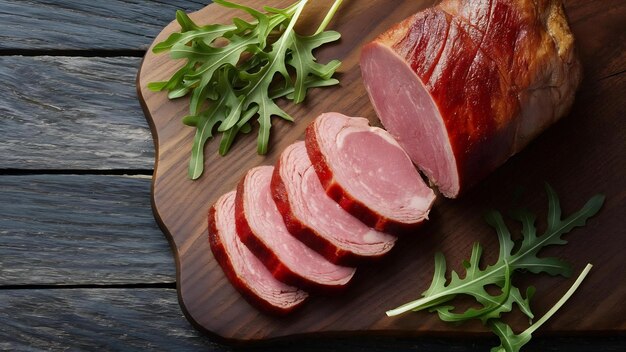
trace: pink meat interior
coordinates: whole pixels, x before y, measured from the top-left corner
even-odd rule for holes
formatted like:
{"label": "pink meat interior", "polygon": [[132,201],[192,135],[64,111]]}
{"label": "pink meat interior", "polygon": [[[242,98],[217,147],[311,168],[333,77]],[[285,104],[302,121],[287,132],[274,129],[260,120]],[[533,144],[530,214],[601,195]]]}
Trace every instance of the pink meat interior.
{"label": "pink meat interior", "polygon": [[287,229],[272,197],[270,188],[273,166],[262,166],[250,170],[244,184],[245,190],[244,195],[244,211],[250,227],[256,236],[270,248],[282,263],[295,273],[316,282],[331,285],[341,285],[347,283],[354,274],[355,269],[336,265],[330,262],[291,235]]}
{"label": "pink meat interior", "polygon": [[422,82],[408,64],[390,48],[384,45],[375,42],[369,44],[363,48],[361,60],[362,75],[371,101],[385,129],[399,142],[411,159],[438,188],[445,196],[456,196],[459,190],[459,178],[455,160],[445,126],[439,111]]}
{"label": "pink meat interior", "polygon": [[417,221],[426,218],[434,198],[434,193],[425,184],[409,158],[397,142],[386,132],[380,128],[370,127],[367,120],[362,118],[346,118],[341,115],[334,118],[326,118],[323,127],[331,132],[323,134],[335,137],[331,140],[325,138],[326,157],[332,160],[334,178],[354,197],[386,217],[401,221]]}
{"label": "pink meat interior", "polygon": [[285,308],[291,307],[307,297],[307,293],[296,288],[285,284],[275,279],[270,272],[264,265],[239,239],[236,233],[235,216],[235,191],[231,191],[220,198],[216,204],[216,225],[219,230],[221,241],[235,273],[255,294],[275,306]]}
{"label": "pink meat interior", "polygon": [[347,212],[326,194],[309,159],[304,142],[297,142],[287,148],[283,154],[280,173],[288,193],[291,209],[295,216],[307,226],[313,229],[339,248],[350,251],[359,255],[379,255],[390,250],[395,242],[395,237],[375,230],[367,226]]}

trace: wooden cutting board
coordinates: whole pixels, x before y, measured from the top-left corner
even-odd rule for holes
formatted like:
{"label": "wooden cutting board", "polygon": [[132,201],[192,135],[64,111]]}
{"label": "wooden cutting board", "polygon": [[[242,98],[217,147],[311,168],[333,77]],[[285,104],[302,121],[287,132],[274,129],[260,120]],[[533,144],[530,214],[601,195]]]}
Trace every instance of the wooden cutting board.
{"label": "wooden cutting board", "polygon": [[[347,0],[330,26],[343,34],[341,42],[318,51],[321,63],[337,57],[344,61],[340,71],[341,86],[311,92],[305,103],[298,106],[283,104],[296,121],[292,123],[274,120],[270,152],[265,156],[256,155],[255,133],[240,138],[225,158],[217,155],[218,140],[209,142],[206,150],[205,173],[198,181],[187,180],[187,169],[194,129],[182,125],[181,119],[187,112],[187,99],[169,101],[164,93],[153,93],[146,88],[147,82],[167,80],[179,65],[166,55],[147,52],[138,77],[139,96],[154,136],[157,153],[153,185],[153,207],[156,218],[171,244],[176,257],[179,299],[186,316],[198,328],[223,339],[241,342],[308,334],[335,333],[371,333],[400,335],[439,334],[483,334],[488,332],[479,324],[450,325],[440,322],[436,315],[423,312],[388,318],[383,312],[420,296],[432,278],[434,252],[442,251],[448,260],[448,267],[459,270],[463,259],[469,258],[472,244],[478,240],[485,246],[485,262],[494,261],[498,246],[495,233],[481,217],[490,207],[507,211],[517,204],[525,205],[538,214],[540,229],[545,222],[546,200],[543,184],[548,181],[559,193],[565,215],[577,210],[595,193],[606,193],[605,208],[584,227],[566,236],[571,244],[546,250],[544,254],[562,257],[573,263],[576,274],[589,262],[595,265],[590,275],[567,305],[542,328],[542,332],[623,332],[626,328],[624,269],[626,261],[622,251],[626,248],[624,228],[625,193],[624,112],[623,98],[624,78],[596,80],[606,62],[619,63],[623,56],[618,48],[617,56],[601,57],[593,47],[598,44],[586,38],[595,24],[582,18],[592,12],[574,2],[574,12],[570,14],[588,76],[571,113],[459,200],[438,199],[428,224],[413,235],[400,240],[397,247],[382,261],[359,268],[353,284],[344,294],[332,297],[314,296],[302,309],[287,317],[275,317],[263,314],[250,306],[228,282],[212,255],[207,239],[207,210],[218,197],[233,188],[248,169],[261,164],[273,164],[286,146],[303,137],[305,126],[321,112],[332,111],[369,118],[374,124],[379,124],[361,82],[358,62],[360,46],[410,14],[432,5],[435,1],[353,1]],[[533,310],[540,316],[573,284],[573,278],[521,275],[520,286],[531,282],[538,288]],[[190,16],[199,23],[227,23],[236,12],[210,5]],[[306,8],[300,29],[315,28],[331,1],[314,1]],[[159,42],[180,28],[173,22],[154,41]],[[262,4],[287,5],[289,1],[245,1],[257,9]],[[510,318],[515,328],[522,329],[528,323],[522,316],[514,315]],[[604,103],[610,96],[618,102]],[[509,221],[515,232],[520,228]]]}

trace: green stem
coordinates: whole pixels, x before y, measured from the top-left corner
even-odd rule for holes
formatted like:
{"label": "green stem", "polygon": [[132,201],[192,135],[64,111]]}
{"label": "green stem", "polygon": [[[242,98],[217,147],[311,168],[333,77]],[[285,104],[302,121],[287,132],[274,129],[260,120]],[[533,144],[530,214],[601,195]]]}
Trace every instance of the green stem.
{"label": "green stem", "polygon": [[313,34],[316,35],[324,31],[327,26],[334,16],[343,1],[344,0],[335,0],[335,1],[323,20],[316,32]]}
{"label": "green stem", "polygon": [[[439,293],[406,303],[396,308],[390,310],[386,312],[386,316],[395,316],[411,311],[422,310],[453,299],[458,294],[463,293],[465,288],[470,286],[482,280],[482,281],[487,282],[486,278],[498,273],[500,270],[505,269],[505,266],[501,266],[497,267],[488,267],[486,270],[484,275],[479,278],[472,280],[454,288],[445,290]],[[503,280],[507,278],[503,276]],[[513,268],[511,272],[515,269]]]}
{"label": "green stem", "polygon": [[294,9],[295,10],[293,15],[284,33],[290,33],[293,29],[296,23],[302,12],[308,1],[309,0],[301,0],[296,6]]}
{"label": "green stem", "polygon": [[553,315],[554,315],[559,308],[570,298],[580,285],[587,275],[593,266],[591,264],[587,264],[586,266],[572,286],[570,288],[545,315],[519,335],[530,335],[549,319]]}

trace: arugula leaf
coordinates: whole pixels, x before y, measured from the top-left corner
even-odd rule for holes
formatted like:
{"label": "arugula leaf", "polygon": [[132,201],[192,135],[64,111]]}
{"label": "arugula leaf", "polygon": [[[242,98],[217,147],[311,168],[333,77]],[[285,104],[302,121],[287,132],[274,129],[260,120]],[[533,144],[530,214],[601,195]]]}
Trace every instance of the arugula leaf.
{"label": "arugula leaf", "polygon": [[529,342],[532,336],[530,334],[516,335],[512,330],[510,326],[505,323],[501,321],[495,321],[489,324],[493,332],[500,338],[501,343],[499,346],[491,348],[491,352],[518,351],[520,350],[522,346]]}
{"label": "arugula leaf", "polygon": [[200,38],[206,43],[210,44],[216,39],[223,36],[227,32],[237,29],[236,25],[228,25],[214,24],[201,27],[197,26],[188,16],[184,11],[176,10],[176,16],[177,22],[181,25],[182,31],[173,33],[164,41],[156,44],[153,49],[153,53],[160,53],[171,49],[176,44],[186,44],[195,39]]}
{"label": "arugula leaf", "polygon": [[[450,282],[446,282],[445,274],[446,270],[445,259],[439,252],[435,258],[435,270],[431,286],[422,294],[423,298],[408,303],[387,312],[390,317],[409,311],[417,311],[437,306],[454,298],[460,294],[470,295],[483,306],[482,313],[488,312],[496,316],[505,311],[506,305],[500,304],[495,310],[491,305],[498,301],[498,296],[494,297],[485,290],[486,285],[495,285],[503,289],[507,279],[507,267],[511,274],[515,271],[525,270],[535,273],[545,272],[551,275],[569,276],[571,272],[569,265],[563,261],[553,257],[537,257],[538,251],[550,245],[562,245],[568,243],[560,237],[576,227],[583,226],[589,218],[598,212],[604,201],[604,195],[595,195],[581,209],[562,221],[558,197],[552,188],[545,184],[549,205],[548,227],[543,236],[536,236],[535,217],[529,211],[522,209],[515,212],[515,218],[522,223],[523,240],[519,249],[513,252],[515,244],[501,214],[496,211],[489,212],[486,217],[487,222],[495,229],[500,243],[499,257],[495,264],[489,265],[483,271],[477,266],[483,249],[479,244],[475,244],[469,264],[466,268],[466,275],[462,278],[452,270]],[[521,306],[528,306],[516,291],[512,301]],[[471,307],[465,314],[474,318],[476,314]],[[452,310],[448,308],[440,308],[444,313]]]}
{"label": "arugula leaf", "polygon": [[214,78],[214,73],[220,68],[226,65],[235,66],[239,60],[244,51],[257,42],[256,38],[244,38],[236,36],[231,36],[229,45],[219,48],[214,48],[200,42],[191,47],[184,45],[176,44],[171,50],[171,54],[172,58],[179,59],[185,58],[192,62],[206,61],[206,63],[195,69],[193,73],[187,72],[185,79],[188,81],[183,83],[189,88],[196,85],[198,86],[194,88],[190,103],[190,115],[196,115],[200,110],[206,98],[206,90],[209,86],[209,84]]}
{"label": "arugula leaf", "polygon": [[537,330],[546,321],[569,299],[580,285],[591,269],[592,265],[588,264],[571,287],[543,317],[524,331],[518,335],[514,333],[510,326],[503,322],[497,320],[489,322],[489,325],[492,330],[500,339],[501,344],[499,346],[491,348],[491,352],[517,352],[527,343],[531,340],[533,332]]}
{"label": "arugula leaf", "polygon": [[199,177],[202,172],[204,161],[204,156],[203,151],[206,141],[213,136],[213,131],[215,126],[223,121],[226,117],[220,111],[227,109],[229,105],[233,106],[233,101],[236,100],[229,84],[229,70],[225,68],[221,70],[217,84],[217,89],[224,92],[216,101],[213,101],[209,108],[199,114],[186,116],[183,121],[186,125],[195,127],[197,128],[192,147],[192,155],[189,166],[188,173],[190,177],[195,178]]}
{"label": "arugula leaf", "polygon": [[227,153],[234,140],[235,136],[240,132],[244,133],[248,133],[251,131],[251,127],[248,121],[258,112],[258,107],[253,107],[244,113],[243,117],[238,121],[236,125],[231,128],[227,131],[223,133],[221,141],[220,140],[219,154],[223,156]]}
{"label": "arugula leaf", "polygon": [[[239,133],[249,133],[252,129],[251,120],[256,114],[259,127],[257,146],[258,154],[267,154],[272,117],[279,117],[292,122],[292,117],[276,104],[275,99],[283,97],[301,104],[310,88],[331,86],[340,83],[332,77],[341,62],[336,59],[326,64],[317,63],[312,51],[323,45],[340,39],[339,33],[324,30],[343,0],[336,0],[313,36],[301,36],[295,32],[294,27],[309,0],[299,0],[283,9],[263,7],[264,13],[249,7],[223,0],[214,0],[217,5],[244,11],[253,17],[252,22],[235,17],[230,25],[212,24],[200,26],[182,11],[177,11],[176,18],[181,27],[181,31],[173,34],[153,48],[154,53],[169,52],[171,59],[187,61],[168,81],[148,83],[148,88],[155,91],[168,90],[168,98],[175,99],[190,95],[189,114],[183,122],[198,129],[193,144],[188,175],[192,179],[200,178],[204,167],[204,145],[214,136],[214,132],[223,133],[219,149],[220,155],[225,155]],[[221,75],[226,75],[230,78],[225,81]]]}
{"label": "arugula leaf", "polygon": [[251,74],[247,72],[242,72],[239,77],[246,82],[246,86],[242,89],[242,93],[246,98],[244,102],[244,107],[248,109],[251,104],[255,104],[259,110],[259,133],[257,145],[257,150],[258,154],[266,154],[269,138],[269,133],[271,126],[270,116],[279,116],[289,121],[293,121],[293,118],[275,104],[273,100],[269,98],[269,89],[276,74],[280,74],[288,83],[291,79],[286,67],[284,59],[291,40],[290,34],[306,3],[304,0],[299,4],[293,17],[283,35],[272,46],[272,51],[266,55],[267,63],[257,72]]}
{"label": "arugula leaf", "polygon": [[292,100],[296,103],[302,102],[306,95],[308,88],[314,87],[316,83],[330,79],[341,63],[339,60],[334,60],[325,65],[317,63],[312,51],[324,44],[338,40],[340,36],[339,32],[327,31],[307,37],[301,36],[294,32],[291,33],[290,44],[292,55],[286,62],[296,69],[296,78]]}
{"label": "arugula leaf", "polygon": [[[469,261],[464,262],[465,275],[461,277],[455,270],[451,272],[450,280],[446,279],[446,260],[442,253],[435,254],[435,269],[430,287],[422,293],[423,297],[386,312],[387,316],[394,316],[410,311],[417,311],[427,309],[432,312],[437,312],[441,320],[451,322],[459,322],[472,319],[480,319],[484,325],[489,325],[502,340],[505,351],[516,350],[511,348],[525,344],[530,338],[530,334],[517,336],[503,323],[498,320],[503,313],[511,312],[515,303],[523,313],[531,319],[534,317],[530,307],[530,300],[536,290],[532,287],[528,287],[525,298],[517,286],[513,286],[511,277],[515,271],[525,271],[533,273],[545,273],[553,275],[571,276],[571,268],[569,264],[555,257],[538,257],[539,252],[544,248],[553,245],[563,245],[568,243],[560,237],[577,227],[584,226],[589,218],[595,215],[603,205],[605,197],[601,195],[595,195],[578,211],[563,220],[558,197],[552,187],[545,185],[548,201],[547,230],[539,237],[535,225],[536,217],[526,209],[520,209],[513,212],[513,218],[522,223],[522,240],[518,243],[514,242],[501,214],[494,210],[486,215],[486,222],[495,229],[500,244],[498,260],[484,269],[479,266],[483,249],[479,243],[474,244]],[[478,308],[471,307],[461,312],[454,312],[455,308],[450,302],[460,295],[469,296],[478,304]],[[485,287],[495,285],[501,289],[498,294],[490,294]]]}

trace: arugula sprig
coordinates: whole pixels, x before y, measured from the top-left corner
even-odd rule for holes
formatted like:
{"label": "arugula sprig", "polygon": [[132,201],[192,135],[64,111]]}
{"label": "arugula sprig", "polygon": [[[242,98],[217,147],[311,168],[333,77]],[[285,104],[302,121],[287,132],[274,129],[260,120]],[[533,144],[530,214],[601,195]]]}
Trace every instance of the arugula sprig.
{"label": "arugula sprig", "polygon": [[520,334],[515,334],[509,325],[499,320],[490,321],[488,325],[492,330],[500,339],[500,345],[492,348],[490,352],[500,352],[519,351],[523,346],[529,342],[532,337],[532,333],[538,329],[542,325],[570,298],[588,274],[592,267],[592,264],[587,264],[572,286],[570,288],[544,316],[534,323]]}
{"label": "arugula sprig", "polygon": [[[523,313],[531,319],[534,317],[530,307],[530,300],[536,290],[532,287],[528,288],[524,298],[519,288],[512,284],[512,274],[517,271],[536,273],[544,273],[569,277],[571,273],[571,266],[566,262],[554,257],[539,257],[538,253],[545,247],[553,245],[563,245],[568,242],[560,238],[574,228],[584,226],[587,220],[599,211],[606,198],[602,195],[595,195],[578,211],[563,220],[559,200],[553,188],[546,184],[545,188],[548,198],[548,206],[547,229],[543,235],[538,236],[535,224],[536,216],[525,209],[520,209],[513,212],[513,218],[522,223],[522,239],[516,243],[512,238],[509,230],[499,212],[491,211],[486,216],[486,220],[496,231],[500,245],[498,260],[484,269],[479,266],[483,249],[479,243],[474,244],[469,261],[464,261],[465,274],[462,278],[457,272],[452,271],[450,280],[446,279],[446,260],[442,253],[435,254],[435,269],[430,287],[422,293],[423,297],[386,312],[389,317],[407,312],[427,309],[432,312],[437,312],[441,320],[451,322],[459,322],[472,319],[479,319],[484,324],[492,327],[502,339],[508,337],[515,339],[511,330],[504,325],[499,319],[503,313],[511,312],[515,303]],[[477,302],[478,308],[472,307],[460,312],[454,312],[455,306],[449,303],[458,296],[470,296]],[[492,294],[485,288],[491,285],[495,285],[500,288],[500,292]],[[505,349],[510,352],[519,349]]]}
{"label": "arugula sprig", "polygon": [[313,35],[305,36],[296,33],[294,27],[309,0],[299,0],[285,9],[263,7],[265,13],[246,6],[223,0],[215,0],[214,3],[230,8],[241,10],[253,17],[252,22],[235,17],[229,25],[213,24],[201,26],[195,23],[182,11],[177,11],[176,18],[181,27],[181,31],[170,35],[166,40],[155,45],[153,49],[154,53],[169,52],[172,59],[186,60],[185,64],[166,82],[151,82],[148,87],[155,91],[168,91],[168,98],[174,99],[190,95],[189,114],[183,120],[184,124],[197,128],[188,173],[191,179],[200,178],[204,167],[204,145],[216,133],[222,133],[219,153],[225,156],[239,132],[246,133],[252,131],[251,120],[255,115],[259,126],[257,144],[257,153],[267,154],[271,124],[271,117],[276,116],[288,121],[293,121],[292,117],[276,104],[275,100],[283,97],[297,104],[303,102],[310,88],[331,86],[339,83],[333,76],[341,62],[334,59],[326,64],[318,63],[313,54],[314,50],[325,44],[336,41],[341,37],[339,33],[325,30],[343,0],[335,0],[321,24]]}

